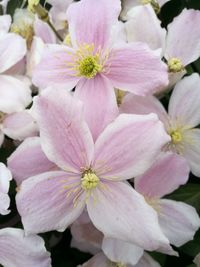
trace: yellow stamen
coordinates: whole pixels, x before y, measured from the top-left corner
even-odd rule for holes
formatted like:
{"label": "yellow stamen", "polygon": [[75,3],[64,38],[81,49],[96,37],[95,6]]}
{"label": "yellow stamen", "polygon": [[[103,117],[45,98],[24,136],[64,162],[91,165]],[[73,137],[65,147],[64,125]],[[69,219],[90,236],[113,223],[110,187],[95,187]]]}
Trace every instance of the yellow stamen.
{"label": "yellow stamen", "polygon": [[182,139],[182,135],[180,131],[178,130],[174,130],[176,131],[172,131],[170,134],[170,135],[172,139],[173,144],[176,144],[181,142],[183,138]]}
{"label": "yellow stamen", "polygon": [[184,67],[180,59],[176,58],[172,58],[168,60],[168,66],[169,72],[173,72],[174,73],[179,72],[184,69]]}
{"label": "yellow stamen", "polygon": [[141,0],[141,2],[143,5],[150,4],[151,4],[151,5],[154,10],[156,14],[159,14],[160,10],[160,7],[157,1],[158,0]]}
{"label": "yellow stamen", "polygon": [[70,34],[67,34],[64,40],[64,44],[66,44],[68,46],[72,47],[71,39]]}
{"label": "yellow stamen", "polygon": [[76,53],[73,63],[68,63],[69,67],[76,72],[75,76],[86,77],[84,78],[90,79],[94,77],[99,73],[104,71],[104,66],[106,61],[108,57],[108,53],[103,53],[101,49],[97,49],[96,52],[94,45],[91,45],[85,44],[80,46]]}
{"label": "yellow stamen", "polygon": [[82,189],[86,190],[87,191],[93,189],[97,187],[100,181],[96,174],[91,170],[88,170],[84,172],[81,179],[81,185]]}
{"label": "yellow stamen", "polygon": [[122,103],[124,97],[126,93],[126,92],[119,89],[116,89],[115,92],[118,106],[120,106]]}
{"label": "yellow stamen", "polygon": [[146,202],[155,210],[156,210],[156,212],[160,213],[161,208],[159,202],[160,201],[156,198],[153,198],[145,197]]}
{"label": "yellow stamen", "polygon": [[3,123],[4,119],[6,115],[5,113],[1,112],[0,113],[0,124]]}
{"label": "yellow stamen", "polygon": [[25,24],[22,25],[21,23],[21,27],[18,26],[13,24],[11,27],[11,32],[15,33],[21,36],[25,39],[27,43],[27,47],[30,49],[33,39],[34,33],[33,25],[23,23]]}

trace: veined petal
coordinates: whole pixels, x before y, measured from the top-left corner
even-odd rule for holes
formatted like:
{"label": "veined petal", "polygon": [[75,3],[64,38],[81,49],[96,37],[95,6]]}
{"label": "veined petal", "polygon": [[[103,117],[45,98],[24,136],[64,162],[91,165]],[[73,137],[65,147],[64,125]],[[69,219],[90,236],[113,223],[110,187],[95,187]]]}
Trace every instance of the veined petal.
{"label": "veined petal", "polygon": [[162,230],[169,240],[171,244],[175,245],[176,246],[180,246],[193,239],[195,232],[199,229],[200,225],[200,219],[196,211],[193,207],[182,202],[172,201],[174,200],[161,199],[159,202],[160,211],[158,214],[159,219],[159,223],[161,226]]}
{"label": "veined petal", "polygon": [[30,178],[22,182],[16,197],[17,208],[22,218],[22,222],[26,233],[29,234],[46,232],[53,230],[63,231],[75,220],[79,217],[83,210],[85,205],[80,185],[80,177],[75,175],[60,171],[56,171],[54,172],[48,172]]}
{"label": "veined petal", "polygon": [[167,69],[166,65],[162,62],[160,58],[154,51],[150,50],[146,44],[138,43],[133,43],[131,44],[125,44],[120,47],[113,48],[107,61],[105,68],[106,70],[104,75],[109,79],[110,79],[114,87],[134,93],[138,95],[151,95],[159,91],[168,84],[168,76]]}
{"label": "veined petal", "polygon": [[151,198],[159,198],[174,191],[181,185],[185,184],[189,178],[189,174],[190,170],[186,160],[181,156],[174,153],[163,153],[156,161],[143,175],[139,176],[134,179],[134,183],[136,191],[137,191],[146,197]]}
{"label": "veined petal", "polygon": [[75,71],[72,69],[74,60],[75,51],[71,48],[63,45],[49,45],[44,48],[41,60],[39,64],[35,68],[33,71],[33,83],[38,86],[44,88],[48,86],[51,86],[55,84],[64,85],[66,89],[71,90],[76,85],[80,78],[75,75]]}
{"label": "veined petal", "polygon": [[36,17],[35,20],[34,24],[34,28],[35,36],[40,37],[43,41],[45,43],[56,43],[56,37],[54,33],[47,23],[44,22]]}
{"label": "veined petal", "polygon": [[169,137],[166,133],[161,122],[160,122],[155,114],[143,115],[121,114],[113,123],[109,124],[102,134],[98,138],[95,144],[95,153],[93,165],[93,168],[99,176],[108,179],[116,180],[117,179],[129,179],[143,173],[149,168],[155,159],[155,158],[160,152],[163,145],[170,141]]}
{"label": "veined petal", "polygon": [[29,266],[30,267],[38,266],[43,267],[52,267],[51,262],[50,253],[46,251],[45,245],[43,239],[38,236],[25,236],[23,229],[9,228],[5,228],[0,230],[0,264],[3,264],[3,266],[16,267],[16,266],[25,267]]}
{"label": "veined petal", "polygon": [[69,30],[72,42],[73,45],[88,44],[93,44],[97,48],[101,47],[103,49],[108,45],[109,39],[111,32],[111,27],[117,22],[121,7],[121,2],[118,0],[99,0],[95,2],[95,6],[93,0],[83,0],[79,2],[71,4],[68,9],[67,14],[67,19],[69,23]]}
{"label": "veined petal", "polygon": [[0,90],[0,111],[4,112],[5,113],[11,113],[23,110],[26,107],[31,103],[32,99],[31,95],[31,91],[27,83],[22,81],[11,76],[5,75],[0,75],[0,85],[1,83]]}
{"label": "veined petal", "polygon": [[131,266],[136,264],[139,260],[143,254],[143,249],[133,244],[122,241],[118,239],[108,238],[104,237],[102,245],[102,249],[105,255],[113,262],[121,262],[124,264],[131,264]]}
{"label": "veined petal", "polygon": [[165,109],[161,103],[156,97],[152,96],[139,96],[129,93],[124,98],[121,105],[120,106],[120,112],[122,113],[135,114],[143,115],[153,113],[157,114],[160,120],[166,125],[168,122],[168,117],[167,113]]}
{"label": "veined petal", "polygon": [[0,73],[3,73],[14,65],[24,57],[26,53],[26,43],[24,39],[18,35],[13,33],[9,33],[2,36],[0,42]]}
{"label": "veined petal", "polygon": [[198,177],[200,177],[200,163],[199,165],[200,159],[200,129],[192,129],[188,130],[185,130],[183,133],[183,152],[184,156],[187,160],[190,166],[192,173]]}
{"label": "veined petal", "polygon": [[191,9],[184,9],[181,14],[176,17],[168,26],[168,33],[167,37],[166,44],[165,58],[168,59],[172,58],[176,58],[180,59],[183,65],[185,66],[194,61],[200,56],[200,44],[199,40],[200,38],[200,27],[197,26],[200,24],[200,11],[195,10]]}
{"label": "veined petal", "polygon": [[8,159],[8,166],[12,173],[14,178],[16,181],[18,185],[20,185],[22,181],[32,176],[34,176],[41,173],[57,169],[57,167],[55,164],[48,160],[41,147],[40,138],[38,137],[30,137],[20,144],[17,148],[11,155]]}
{"label": "veined petal", "polygon": [[185,128],[191,128],[198,125],[200,122],[200,76],[196,73],[195,73],[190,76],[184,77],[181,81],[177,83],[172,93],[169,104],[169,114],[172,120],[172,121],[177,122],[177,124],[184,127]]}
{"label": "veined petal", "polygon": [[93,79],[81,79],[76,88],[75,92],[75,96],[83,102],[84,106],[84,115],[86,120],[93,135],[93,139],[96,140],[98,136],[111,121],[115,119],[118,114],[118,109],[117,105],[116,98],[113,88],[109,81],[103,76],[98,75]]}
{"label": "veined petal", "polygon": [[86,167],[89,167],[93,155],[94,145],[92,137],[88,127],[83,118],[83,106],[81,102],[70,95],[67,91],[60,88],[60,90],[56,90],[52,89],[46,89],[43,94],[36,99],[34,105],[34,111],[39,127],[40,131],[41,143],[43,150],[49,159],[51,161],[57,164],[61,169],[78,173]]}
{"label": "veined petal", "polygon": [[165,29],[161,27],[161,23],[158,18],[154,11],[150,5],[142,5],[144,6],[139,6],[131,9],[128,13],[128,17],[129,17],[128,21],[125,23],[125,27],[127,32],[127,36],[128,42],[143,42],[147,44],[152,50],[160,49],[164,50],[165,43],[166,31]]}
{"label": "veined petal", "polygon": [[128,185],[122,182],[107,182],[102,189],[96,189],[94,193],[94,198],[89,198],[87,204],[88,213],[95,226],[108,238],[114,238],[129,242],[148,250],[154,250],[163,247],[170,248],[168,240],[162,233],[158,223],[158,219],[156,213],[145,201],[143,197]]}

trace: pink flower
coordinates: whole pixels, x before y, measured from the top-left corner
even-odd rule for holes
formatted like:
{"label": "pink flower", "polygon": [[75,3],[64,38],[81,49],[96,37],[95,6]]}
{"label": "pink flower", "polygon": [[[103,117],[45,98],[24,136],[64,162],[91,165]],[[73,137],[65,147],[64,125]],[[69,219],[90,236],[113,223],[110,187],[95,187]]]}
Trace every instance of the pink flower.
{"label": "pink flower", "polygon": [[90,217],[94,225],[107,236],[117,238],[134,243],[146,249],[153,250],[159,247],[169,247],[168,241],[162,233],[158,225],[156,213],[134,189],[123,181],[143,173],[152,163],[164,144],[169,143],[169,136],[164,132],[163,127],[155,115],[139,116],[122,114],[102,132],[94,144],[91,133],[83,118],[83,105],[63,89],[58,90],[50,89],[44,91],[43,95],[35,99],[34,110],[40,130],[41,145],[48,159],[56,164],[62,171],[47,172],[30,178],[23,181],[16,198],[17,205],[26,233],[46,232],[54,229],[62,231],[80,216],[86,206]]}
{"label": "pink flower", "polygon": [[124,100],[124,102],[121,107],[122,112],[137,114],[148,114],[152,112],[156,113],[164,124],[166,130],[171,136],[171,141],[165,150],[170,150],[182,155],[186,158],[191,170],[196,176],[200,176],[200,131],[198,128],[194,128],[200,123],[200,78],[198,74],[193,74],[190,76],[186,77],[177,83],[169,101],[168,114],[167,113],[162,105],[156,98],[152,97],[141,97],[133,95],[127,95]]}
{"label": "pink flower", "polygon": [[199,229],[200,225],[200,219],[196,211],[193,207],[182,202],[179,202],[168,199],[163,199],[162,197],[174,191],[181,185],[186,183],[188,179],[188,170],[184,167],[188,165],[187,164],[185,159],[175,154],[171,153],[168,153],[161,156],[159,160],[146,172],[141,176],[135,178],[134,182],[136,190],[143,195],[148,203],[157,211],[160,225],[162,230],[167,238],[169,239],[170,243],[178,247],[193,239],[195,232]]}
{"label": "pink flower", "polygon": [[[44,88],[47,86],[56,84],[65,85],[66,88],[71,89],[76,86],[75,96],[82,100],[85,106],[84,110],[87,122],[92,130],[95,140],[106,124],[111,121],[116,114],[117,108],[113,87],[132,92],[140,95],[153,94],[168,84],[168,76],[166,67],[159,57],[144,44],[138,43],[133,44],[119,43],[113,44],[111,32],[112,28],[118,23],[117,19],[120,11],[120,0],[114,0],[110,1],[104,0],[100,0],[94,5],[92,0],[83,0],[72,4],[68,9],[67,16],[69,24],[69,30],[71,39],[72,47],[68,47],[63,45],[50,45],[45,49],[43,57],[33,73],[33,83],[38,86]],[[100,113],[102,113],[102,102],[105,107],[110,107],[104,112],[109,114],[112,119],[105,118],[104,124],[99,124],[99,130],[93,123],[99,119]]]}
{"label": "pink flower", "polygon": [[24,267],[28,267],[26,266],[33,267],[37,266],[44,267],[51,267],[51,262],[50,253],[46,251],[45,247],[44,242],[41,237],[34,235],[27,237],[22,229],[10,228],[5,228],[0,230],[0,264],[7,267],[13,267],[17,266]]}

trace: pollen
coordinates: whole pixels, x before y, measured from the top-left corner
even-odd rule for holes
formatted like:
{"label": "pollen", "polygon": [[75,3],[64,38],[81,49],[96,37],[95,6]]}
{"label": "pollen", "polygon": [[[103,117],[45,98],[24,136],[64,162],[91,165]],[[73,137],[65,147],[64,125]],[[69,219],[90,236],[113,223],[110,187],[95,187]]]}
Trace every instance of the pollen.
{"label": "pollen", "polygon": [[84,44],[79,47],[79,48],[76,52],[76,54],[72,64],[70,64],[71,70],[73,70],[76,72],[75,76],[84,77],[88,79],[92,79],[93,78],[99,73],[104,71],[104,66],[109,54],[108,52],[104,52],[99,48],[100,49],[95,49],[94,45]]}
{"label": "pollen", "polygon": [[180,71],[184,69],[184,67],[180,59],[176,58],[172,58],[168,60],[168,66],[169,72],[171,72],[175,73]]}
{"label": "pollen", "polygon": [[181,142],[182,140],[182,135],[180,131],[176,130],[177,131],[173,131],[170,133],[171,139],[172,137],[172,142],[173,144],[177,144]]}
{"label": "pollen", "polygon": [[81,179],[81,185],[82,189],[87,190],[85,191],[93,189],[97,187],[100,181],[98,177],[93,171],[89,170],[88,170],[84,172]]}
{"label": "pollen", "polygon": [[157,1],[158,0],[141,0],[141,2],[143,5],[150,4],[151,4],[151,5],[157,15],[160,11],[160,7]]}

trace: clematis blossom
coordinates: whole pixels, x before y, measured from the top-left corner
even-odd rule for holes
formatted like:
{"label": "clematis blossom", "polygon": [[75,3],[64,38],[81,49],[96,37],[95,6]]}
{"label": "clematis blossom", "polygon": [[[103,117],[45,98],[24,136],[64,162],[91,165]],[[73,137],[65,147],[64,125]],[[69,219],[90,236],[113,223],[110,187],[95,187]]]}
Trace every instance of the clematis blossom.
{"label": "clematis blossom", "polygon": [[[91,133],[83,117],[83,105],[63,89],[57,91],[52,88],[44,91],[42,95],[35,99],[34,111],[40,130],[41,145],[48,159],[56,164],[63,171],[53,171],[34,176],[23,181],[17,194],[16,199],[17,206],[26,232],[31,233],[46,232],[54,229],[62,231],[80,216],[86,207],[92,222],[104,235],[135,243],[145,249],[152,250],[162,247],[171,250],[168,241],[159,228],[156,213],[134,189],[123,181],[143,173],[150,166],[161,149],[171,138],[165,133],[161,123],[156,116],[152,114],[148,116],[121,115],[102,132],[94,144]],[[145,216],[149,220],[144,220]]]}
{"label": "clematis blossom", "polygon": [[200,177],[200,130],[194,127],[199,126],[200,120],[200,78],[198,74],[194,73],[194,74],[184,78],[176,84],[170,99],[168,109],[168,115],[165,109],[159,101],[154,97],[142,97],[128,94],[124,99],[124,101],[121,106],[121,112],[137,114],[148,114],[152,112],[156,113],[165,126],[166,132],[168,132],[172,138],[171,141],[165,149],[172,151],[185,157],[189,165],[191,170],[196,176]]}
{"label": "clematis blossom", "polygon": [[14,267],[18,266],[25,267],[29,266],[30,267],[38,266],[43,267],[51,267],[51,262],[50,253],[45,250],[44,242],[41,237],[35,235],[29,236],[25,236],[23,229],[9,228],[5,228],[0,230],[0,263],[5,267]]}
{"label": "clematis blossom", "polygon": [[157,211],[160,225],[162,230],[172,244],[178,247],[193,239],[195,232],[199,229],[200,225],[200,219],[195,209],[191,206],[182,202],[175,201],[168,199],[164,199],[163,196],[167,195],[175,190],[181,185],[185,184],[188,179],[188,171],[185,165],[187,166],[186,160],[182,157],[172,153],[168,153],[162,155],[153,165],[149,170],[142,175],[134,179],[135,190],[142,194],[145,198],[148,203]]}
{"label": "clematis blossom", "polygon": [[4,164],[0,162],[0,214],[3,215],[7,215],[10,211],[8,209],[10,205],[10,199],[8,195],[9,188],[10,186],[10,182],[12,179],[12,175],[10,171]]}
{"label": "clematis blossom", "polygon": [[[120,0],[114,0],[110,1],[104,0],[100,0],[94,5],[92,0],[84,0],[71,4],[68,9],[67,16],[72,47],[61,45],[50,45],[45,49],[41,60],[35,69],[33,76],[33,83],[37,86],[43,88],[57,84],[66,86],[64,87],[70,89],[76,86],[75,96],[84,102],[85,107],[84,111],[87,122],[92,130],[95,140],[107,123],[111,122],[116,115],[117,111],[117,106],[114,91],[114,87],[119,88],[142,95],[151,94],[155,93],[168,84],[168,79],[167,70],[165,64],[161,62],[160,58],[144,44],[139,43],[129,44],[120,42],[112,44],[112,29],[118,22],[118,17],[120,10]],[[97,122],[102,112],[102,106],[109,108],[105,113],[105,117],[103,122],[98,124],[100,129],[97,129]]]}

